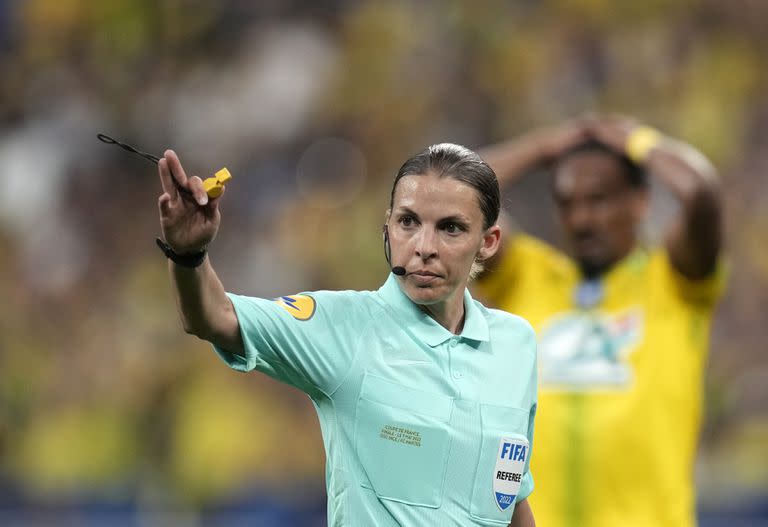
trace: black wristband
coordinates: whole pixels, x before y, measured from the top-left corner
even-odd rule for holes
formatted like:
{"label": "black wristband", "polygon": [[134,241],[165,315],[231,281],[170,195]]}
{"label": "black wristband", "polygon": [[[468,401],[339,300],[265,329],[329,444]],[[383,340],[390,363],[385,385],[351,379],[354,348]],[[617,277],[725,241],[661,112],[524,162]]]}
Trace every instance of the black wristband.
{"label": "black wristband", "polygon": [[156,242],[158,246],[168,259],[169,259],[178,265],[187,268],[195,268],[200,266],[203,262],[207,253],[205,249],[195,253],[179,255],[173,251],[169,245],[159,238],[156,238]]}

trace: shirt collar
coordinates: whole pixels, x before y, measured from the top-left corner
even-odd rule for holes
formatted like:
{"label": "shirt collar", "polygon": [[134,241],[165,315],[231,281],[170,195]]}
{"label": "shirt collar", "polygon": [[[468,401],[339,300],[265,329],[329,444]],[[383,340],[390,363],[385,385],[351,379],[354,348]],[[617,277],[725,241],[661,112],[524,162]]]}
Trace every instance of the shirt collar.
{"label": "shirt collar", "polygon": [[582,274],[577,282],[573,298],[574,304],[583,309],[588,309],[599,306],[605,302],[608,291],[614,291],[636,281],[640,272],[644,269],[648,262],[648,251],[639,245],[633,249],[630,253],[618,261],[605,272],[599,276],[588,280]]}
{"label": "shirt collar", "polygon": [[[392,307],[402,320],[406,328],[432,347],[437,346],[455,336],[426,313],[403,292],[395,276],[391,273],[387,280],[377,292],[385,303]],[[460,338],[478,341],[489,341],[489,329],[487,321],[466,288],[464,292],[465,320]]]}

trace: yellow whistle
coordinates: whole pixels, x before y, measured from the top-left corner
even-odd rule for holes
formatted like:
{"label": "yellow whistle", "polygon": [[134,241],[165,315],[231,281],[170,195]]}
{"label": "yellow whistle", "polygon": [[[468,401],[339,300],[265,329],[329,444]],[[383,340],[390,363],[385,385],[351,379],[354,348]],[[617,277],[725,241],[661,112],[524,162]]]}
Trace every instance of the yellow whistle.
{"label": "yellow whistle", "polygon": [[214,177],[208,178],[203,181],[203,185],[209,198],[218,198],[223,192],[225,185],[232,177],[227,168],[223,168],[216,172]]}

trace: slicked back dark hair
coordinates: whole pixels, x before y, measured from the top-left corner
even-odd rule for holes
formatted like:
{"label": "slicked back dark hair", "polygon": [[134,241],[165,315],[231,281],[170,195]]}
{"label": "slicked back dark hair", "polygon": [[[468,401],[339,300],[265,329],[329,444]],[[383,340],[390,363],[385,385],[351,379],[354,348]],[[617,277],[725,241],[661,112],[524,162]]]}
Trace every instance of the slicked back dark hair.
{"label": "slicked back dark hair", "polygon": [[464,183],[478,191],[479,205],[484,217],[484,229],[491,227],[497,222],[500,209],[500,193],[498,181],[495,172],[477,153],[463,146],[450,143],[442,143],[430,146],[421,152],[408,159],[400,168],[395,178],[392,189],[390,203],[390,210],[393,206],[396,187],[402,177],[413,175],[425,175],[432,172],[439,177],[447,176]]}
{"label": "slicked back dark hair", "polygon": [[645,169],[631,160],[625,155],[596,140],[590,140],[574,147],[564,153],[556,159],[556,164],[559,164],[571,157],[578,154],[595,152],[604,154],[615,159],[626,176],[630,186],[636,189],[646,189],[649,185],[648,178]]}

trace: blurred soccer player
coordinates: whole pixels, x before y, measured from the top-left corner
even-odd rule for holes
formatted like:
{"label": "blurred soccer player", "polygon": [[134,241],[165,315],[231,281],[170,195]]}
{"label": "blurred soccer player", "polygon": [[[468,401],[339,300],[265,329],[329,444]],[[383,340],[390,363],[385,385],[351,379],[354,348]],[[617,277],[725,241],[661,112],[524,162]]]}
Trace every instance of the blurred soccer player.
{"label": "blurred soccer player", "polygon": [[[552,193],[568,245],[568,255],[521,232],[510,235],[479,288],[490,304],[527,318],[535,327],[539,338],[541,402],[535,440],[539,454],[533,462],[540,492],[532,499],[540,524],[552,527],[591,527],[690,526],[694,524],[693,464],[701,416],[702,381],[707,355],[709,323],[724,280],[718,260],[721,243],[721,198],[715,170],[702,154],[691,147],[623,117],[593,117],[573,121],[483,150],[481,154],[497,173],[502,186],[511,184],[535,166],[553,162],[554,175]],[[637,234],[650,205],[647,175],[660,181],[679,201],[679,215],[669,227],[663,248],[643,247]]]}

